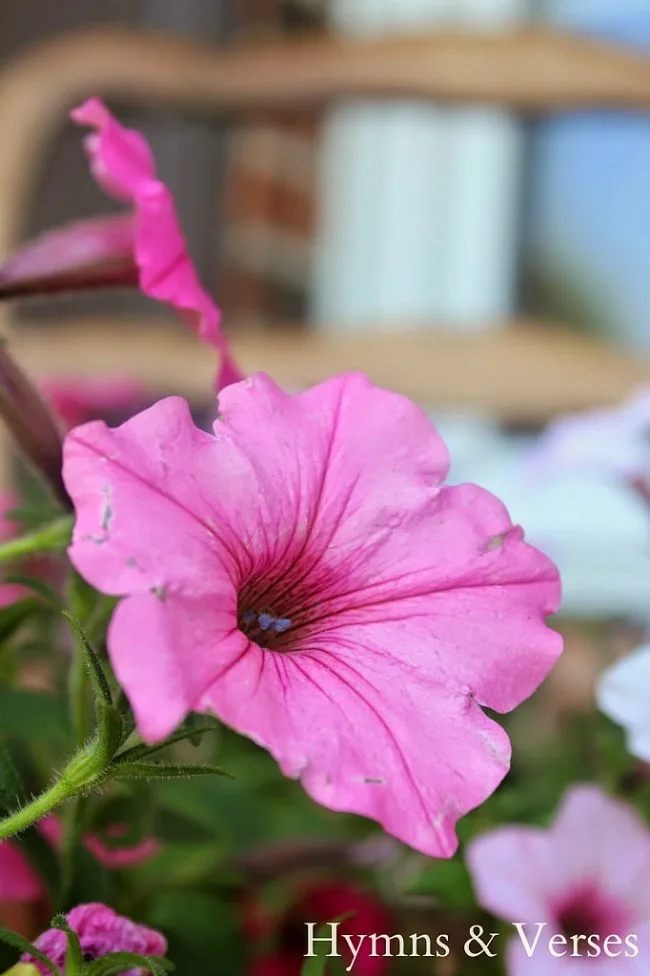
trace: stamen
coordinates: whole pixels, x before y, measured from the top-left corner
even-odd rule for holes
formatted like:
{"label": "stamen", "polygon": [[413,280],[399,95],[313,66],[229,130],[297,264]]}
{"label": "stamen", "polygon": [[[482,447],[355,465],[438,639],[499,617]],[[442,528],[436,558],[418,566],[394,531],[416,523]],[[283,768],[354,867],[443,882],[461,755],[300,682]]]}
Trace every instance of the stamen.
{"label": "stamen", "polygon": [[274,649],[274,639],[287,632],[292,626],[292,620],[287,617],[275,617],[272,612],[266,611],[258,614],[250,610],[243,613],[241,619],[241,627],[246,633],[249,638],[262,646]]}
{"label": "stamen", "polygon": [[260,628],[264,631],[268,630],[274,623],[274,617],[267,613],[261,613],[258,618]]}

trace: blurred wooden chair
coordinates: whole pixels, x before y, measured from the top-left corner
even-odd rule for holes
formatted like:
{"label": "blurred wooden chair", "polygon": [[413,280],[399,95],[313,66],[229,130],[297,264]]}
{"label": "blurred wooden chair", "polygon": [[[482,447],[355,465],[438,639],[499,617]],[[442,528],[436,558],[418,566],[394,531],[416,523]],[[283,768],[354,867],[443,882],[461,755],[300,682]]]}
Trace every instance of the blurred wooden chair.
{"label": "blurred wooden chair", "polygon": [[[168,105],[194,114],[239,116],[251,109],[320,105],[349,96],[416,97],[447,102],[467,101],[499,104],[521,113],[534,114],[602,107],[650,111],[650,58],[612,45],[540,29],[485,35],[454,32],[364,40],[325,38],[218,49],[174,38],[105,29],[63,37],[27,53],[6,67],[0,78],[0,257],[6,256],[18,241],[50,143],[71,106],[92,93],[144,104]],[[453,407],[479,406],[506,420],[541,422],[565,410],[616,402],[650,379],[650,360],[548,323],[512,321],[503,329],[466,335],[440,327],[434,331],[328,334],[295,327],[233,334],[235,354],[245,370],[264,369],[289,388],[312,383],[347,368],[364,370],[376,382],[402,392],[423,404]],[[36,376],[61,372],[84,375],[127,368],[157,389],[201,397],[210,387],[214,365],[188,332],[161,321],[139,329],[137,321],[92,321],[85,325],[19,329],[4,306],[2,324],[20,361]]]}

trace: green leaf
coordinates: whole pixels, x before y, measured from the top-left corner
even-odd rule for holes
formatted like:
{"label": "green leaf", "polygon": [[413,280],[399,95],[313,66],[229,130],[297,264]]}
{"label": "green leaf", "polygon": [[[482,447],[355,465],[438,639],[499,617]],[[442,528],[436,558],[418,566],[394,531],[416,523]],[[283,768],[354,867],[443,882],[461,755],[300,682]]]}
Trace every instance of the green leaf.
{"label": "green leaf", "polygon": [[219,729],[219,723],[207,721],[201,724],[197,724],[187,728],[182,728],[161,742],[151,745],[144,743],[136,745],[122,753],[115,759],[119,762],[135,760],[150,756],[159,752],[174,744],[188,739],[192,740],[208,732]]}
{"label": "green leaf", "polygon": [[84,966],[83,955],[81,945],[77,934],[69,925],[65,915],[57,915],[52,921],[51,926],[60,930],[66,934],[67,940],[65,967],[65,976],[81,976]]}
{"label": "green leaf", "polygon": [[128,739],[135,729],[135,717],[132,711],[129,700],[121,688],[116,701],[116,706],[122,718],[122,744]]}
{"label": "green leaf", "polygon": [[0,926],[0,939],[15,949],[22,953],[28,953],[43,964],[53,976],[61,976],[60,971],[53,961],[30,942],[22,936],[10,930]]}
{"label": "green leaf", "polygon": [[111,764],[107,772],[108,778],[125,779],[170,779],[189,778],[199,776],[217,775],[233,778],[230,774],[219,767],[211,765],[137,761],[131,762],[125,761]]}
{"label": "green leaf", "polygon": [[67,709],[60,699],[50,694],[21,689],[0,688],[0,733],[22,739],[47,741],[58,746],[70,747],[71,733]]}
{"label": "green leaf", "polygon": [[85,971],[84,976],[114,976],[136,968],[150,973],[154,976],[163,976],[174,968],[173,963],[160,957],[143,955],[127,952],[115,952],[94,961]]}
{"label": "green leaf", "polygon": [[113,706],[113,699],[109,684],[99,659],[87,638],[83,629],[77,618],[68,611],[63,611],[63,615],[69,623],[80,652],[84,655],[97,700],[102,702],[107,706]]}

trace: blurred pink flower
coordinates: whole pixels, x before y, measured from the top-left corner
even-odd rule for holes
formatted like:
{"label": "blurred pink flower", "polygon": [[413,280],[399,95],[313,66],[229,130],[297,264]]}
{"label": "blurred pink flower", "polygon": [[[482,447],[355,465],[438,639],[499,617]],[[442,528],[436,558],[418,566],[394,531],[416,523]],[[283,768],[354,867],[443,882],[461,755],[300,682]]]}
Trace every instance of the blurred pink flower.
{"label": "blurred pink flower", "polygon": [[[396,931],[395,923],[386,906],[374,895],[351,883],[331,881],[303,887],[279,916],[271,914],[259,899],[246,906],[244,929],[254,953],[249,970],[250,976],[301,976],[308,947],[307,923],[314,923],[318,928],[340,918],[336,940],[346,968],[353,962],[353,969],[357,976],[381,976],[391,967],[389,958],[379,953],[372,955],[373,944],[365,937],[361,943],[358,938],[375,934],[391,934]],[[353,937],[353,945],[360,947],[354,959],[344,938],[346,934]]]}
{"label": "blurred pink flower", "polygon": [[145,396],[145,390],[140,382],[123,375],[107,375],[101,377],[87,378],[71,377],[67,378],[61,377],[45,379],[40,385],[43,395],[68,429],[88,421],[116,413],[126,414],[142,407]]}
{"label": "blurred pink flower", "polygon": [[[524,941],[517,932],[508,945],[508,976],[554,976],[558,974],[637,974],[646,976],[650,949],[650,832],[632,808],[607,796],[597,787],[577,786],[568,792],[552,826],[547,830],[521,826],[498,828],[470,842],[466,854],[479,904],[498,917],[521,925],[530,948],[541,924],[546,922],[532,956],[527,952]],[[566,946],[557,939],[554,952],[567,954],[557,959],[549,949],[549,939],[554,935],[565,936]],[[630,935],[637,936],[636,956],[625,940]],[[605,941],[609,935],[608,949],[618,957],[610,957],[605,950]],[[577,950],[582,956],[570,957]]]}
{"label": "blurred pink flower", "polygon": [[579,468],[616,476],[632,482],[650,480],[650,390],[643,389],[623,405],[612,408],[561,417],[549,425],[531,451],[528,467],[529,475],[534,478],[547,477],[564,469]]}
{"label": "blurred pink flower", "polygon": [[[23,851],[12,840],[0,841],[0,901],[36,901],[46,895],[41,881]],[[93,834],[85,836],[84,845],[96,858],[99,863],[110,869],[120,869],[144,862],[157,853],[160,846],[156,838],[146,838],[136,844],[117,847],[98,836]],[[49,815],[39,822],[39,829],[47,841],[56,849],[60,844],[62,833],[60,822],[55,816]],[[126,832],[122,825],[114,825],[106,830],[106,837],[117,839]]]}
{"label": "blurred pink flower", "polygon": [[133,244],[135,260],[139,270],[139,285],[144,294],[159,301],[170,304],[182,314],[203,340],[215,346],[221,354],[221,365],[217,385],[219,389],[242,378],[233,361],[225,337],[220,327],[220,312],[200,283],[179,224],[172,196],[166,186],[158,180],[154,161],[149,145],[140,133],[122,127],[98,98],[92,98],[71,112],[71,118],[78,124],[92,127],[95,131],[86,137],[85,146],[94,178],[108,194],[134,207]]}
{"label": "blurred pink flower", "polygon": [[[69,925],[79,938],[84,960],[88,962],[101,958],[113,952],[123,951],[147,955],[163,957],[167,950],[167,942],[162,934],[148,927],[138,924],[123,916],[118,915],[109,907],[98,902],[78,906],[70,911],[66,917]],[[60,967],[65,965],[67,938],[65,933],[58,929],[49,929],[37,938],[34,944]],[[21,961],[31,963],[45,976],[50,975],[43,965],[28,954],[24,954]],[[131,969],[122,976],[140,976],[142,969]]]}
{"label": "blurred pink flower", "polygon": [[91,834],[87,835],[84,842],[85,846],[103,866],[113,869],[119,869],[141,864],[157,854],[160,849],[159,841],[152,837],[144,839],[135,844],[126,844],[122,846],[115,846],[115,842],[108,844],[108,840],[117,841],[125,834],[126,828],[121,825],[112,825],[105,832],[105,838]]}
{"label": "blurred pink flower", "polygon": [[375,387],[355,373],[329,380],[297,396],[287,395],[262,373],[222,391],[213,435],[195,428],[185,400],[169,397],[113,430],[98,422],[74,430],[65,441],[64,479],[78,515],[69,557],[81,574],[98,590],[123,597],[110,624],[108,642],[112,665],[133,706],[141,734],[150,743],[166,737],[190,711],[211,712],[273,753],[285,775],[300,778],[309,795],[325,806],[374,818],[399,839],[433,856],[450,856],[456,847],[455,822],[494,791],[509,767],[510,747],[506,732],[483,712],[481,705],[506,713],[529,696],[549,672],[561,651],[562,639],[545,625],[561,599],[558,572],[548,559],[525,542],[497,498],[475,486],[442,487],[450,465],[446,447],[425,415],[407,399]]}

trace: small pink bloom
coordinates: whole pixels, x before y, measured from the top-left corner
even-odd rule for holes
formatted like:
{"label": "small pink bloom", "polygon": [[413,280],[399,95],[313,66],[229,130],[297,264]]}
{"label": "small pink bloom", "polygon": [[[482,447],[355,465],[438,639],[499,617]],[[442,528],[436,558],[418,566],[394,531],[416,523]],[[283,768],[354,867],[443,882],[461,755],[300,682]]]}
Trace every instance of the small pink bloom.
{"label": "small pink bloom", "polygon": [[216,347],[222,353],[218,389],[242,378],[233,361],[219,323],[219,310],[201,285],[189,256],[170,192],[157,178],[155,164],[149,145],[140,133],[122,127],[99,99],[93,98],[74,110],[70,115],[77,124],[92,127],[95,131],[84,140],[94,178],[108,194],[134,207],[134,253],[139,272],[139,285],[144,294],[159,301],[170,304],[182,314],[202,339]]}
{"label": "small pink bloom", "polygon": [[68,429],[91,420],[117,414],[126,415],[143,406],[144,390],[141,383],[125,376],[115,375],[109,375],[90,379],[55,377],[41,382],[42,393]]}
{"label": "small pink bloom", "polygon": [[[363,938],[355,959],[349,951],[344,936],[351,936],[356,947],[360,937],[385,934],[389,936],[395,932],[395,924],[388,910],[374,895],[348,882],[329,882],[304,888],[278,918],[269,914],[260,903],[253,903],[245,918],[245,930],[250,942],[257,951],[249,969],[250,976],[300,976],[308,949],[308,934],[307,923],[313,923],[317,928],[339,919],[338,936],[345,967],[354,962],[354,972],[361,976],[380,976],[388,970],[391,960],[384,954],[371,955],[373,945],[368,938]],[[266,945],[266,949],[260,952],[258,947]]]}
{"label": "small pink bloom", "polygon": [[[118,915],[109,907],[99,903],[90,903],[73,908],[66,916],[69,926],[78,934],[85,962],[101,958],[113,952],[124,951],[147,955],[163,957],[168,949],[165,938],[157,931]],[[33,943],[60,967],[64,967],[67,942],[66,934],[58,929],[48,929]],[[45,976],[50,976],[44,966],[26,953],[22,958],[22,962],[30,962]],[[142,970],[128,970],[123,976],[140,976]]]}
{"label": "small pink bloom", "polygon": [[425,415],[405,398],[373,387],[365,377],[349,373],[294,396],[283,393],[266,375],[258,374],[223,391],[213,435],[195,428],[185,400],[169,397],[113,430],[98,422],[75,429],[65,440],[64,478],[78,515],[69,557],[84,578],[103,592],[123,596],[110,625],[108,644],[113,667],[133,706],[141,734],[150,743],[166,737],[190,711],[211,712],[273,753],[286,776],[299,778],[310,795],[325,806],[374,818],[398,838],[436,857],[455,851],[455,821],[494,791],[508,769],[510,749],[506,732],[483,712],[482,705],[506,713],[531,695],[552,667],[561,651],[561,638],[546,626],[545,617],[557,609],[561,592],[557,571],[547,558],[526,543],[497,498],[475,486],[443,487],[449,464],[447,449]]}
{"label": "small pink bloom", "polygon": [[[508,976],[546,976],[601,973],[616,976],[623,973],[646,974],[650,949],[650,833],[632,808],[605,795],[598,787],[577,786],[568,792],[555,820],[548,830],[515,826],[496,829],[472,841],[465,852],[479,902],[486,910],[510,922],[525,923],[524,932],[530,945],[537,932],[537,926],[546,922],[533,956],[528,955],[523,941],[516,934],[508,946]],[[557,933],[569,941],[565,957],[554,958],[548,947],[548,939]],[[638,936],[638,956],[625,958],[625,937]],[[575,942],[581,955],[571,958],[574,947],[572,936],[593,936],[591,947],[583,937]],[[610,959],[604,951],[605,939],[611,935],[620,937],[609,942],[610,951],[621,955]],[[596,944],[600,946],[600,956],[586,957]],[[562,945],[556,943],[555,950],[562,953]]]}

